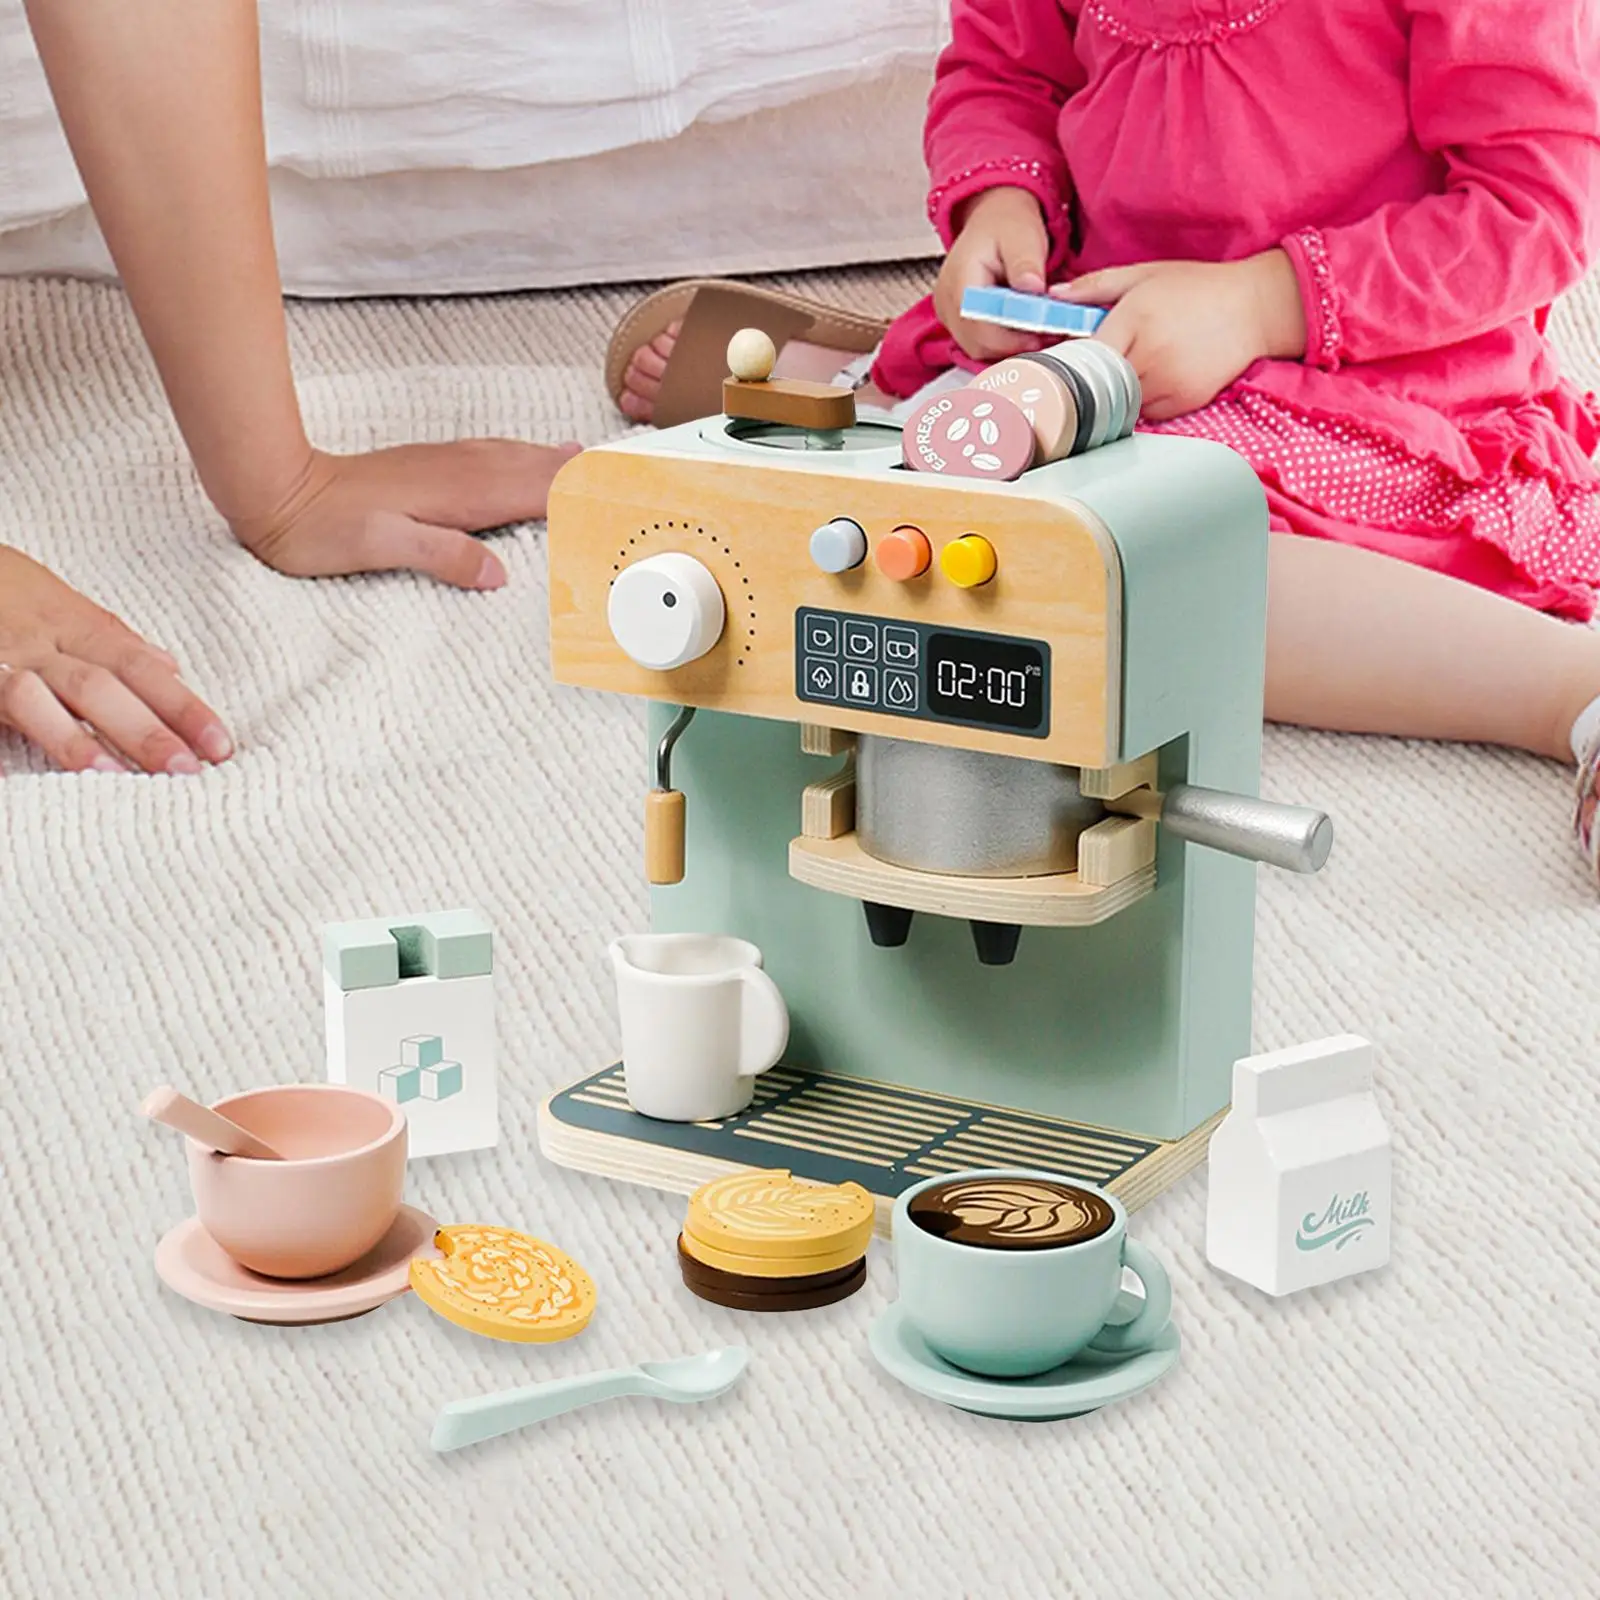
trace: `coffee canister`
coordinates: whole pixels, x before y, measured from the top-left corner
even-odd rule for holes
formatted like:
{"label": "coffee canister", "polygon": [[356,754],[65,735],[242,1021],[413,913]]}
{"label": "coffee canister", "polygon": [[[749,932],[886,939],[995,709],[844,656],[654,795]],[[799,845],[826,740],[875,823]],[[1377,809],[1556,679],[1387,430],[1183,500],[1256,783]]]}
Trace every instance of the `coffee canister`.
{"label": "coffee canister", "polygon": [[910,869],[959,876],[1013,878],[1075,871],[1079,835],[1105,816],[1100,802],[1081,795],[1078,768],[993,754],[863,735],[857,745],[857,840],[872,858]]}

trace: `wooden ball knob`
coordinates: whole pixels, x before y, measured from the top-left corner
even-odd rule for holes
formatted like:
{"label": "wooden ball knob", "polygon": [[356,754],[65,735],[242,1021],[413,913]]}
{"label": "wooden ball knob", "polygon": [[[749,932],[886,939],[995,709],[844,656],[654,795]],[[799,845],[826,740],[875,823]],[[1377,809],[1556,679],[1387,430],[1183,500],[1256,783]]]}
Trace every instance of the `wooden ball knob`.
{"label": "wooden ball knob", "polygon": [[761,329],[747,328],[736,332],[728,344],[727,361],[730,375],[739,381],[754,382],[766,381],[771,375],[778,355],[773,340]]}

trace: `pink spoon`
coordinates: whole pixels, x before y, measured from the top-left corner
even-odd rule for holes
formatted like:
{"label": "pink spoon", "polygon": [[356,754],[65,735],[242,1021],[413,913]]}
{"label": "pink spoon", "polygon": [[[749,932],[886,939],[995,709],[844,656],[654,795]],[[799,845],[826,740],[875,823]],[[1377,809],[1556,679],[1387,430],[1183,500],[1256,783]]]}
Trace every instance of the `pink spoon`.
{"label": "pink spoon", "polygon": [[281,1153],[237,1124],[182,1094],[171,1086],[164,1085],[149,1093],[139,1109],[147,1117],[184,1134],[210,1149],[224,1154],[272,1160],[285,1159]]}

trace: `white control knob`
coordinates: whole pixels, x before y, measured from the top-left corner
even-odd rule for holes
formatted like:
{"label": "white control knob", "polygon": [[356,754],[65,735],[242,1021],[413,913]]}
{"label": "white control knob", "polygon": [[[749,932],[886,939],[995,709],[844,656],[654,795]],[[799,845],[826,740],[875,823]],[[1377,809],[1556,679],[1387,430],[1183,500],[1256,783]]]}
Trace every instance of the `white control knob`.
{"label": "white control knob", "polygon": [[670,552],[646,558],[625,569],[613,582],[608,603],[608,623],[618,644],[639,665],[655,671],[669,671],[704,656],[715,646],[723,631],[726,613],[722,593],[714,577],[701,562],[684,553]]}

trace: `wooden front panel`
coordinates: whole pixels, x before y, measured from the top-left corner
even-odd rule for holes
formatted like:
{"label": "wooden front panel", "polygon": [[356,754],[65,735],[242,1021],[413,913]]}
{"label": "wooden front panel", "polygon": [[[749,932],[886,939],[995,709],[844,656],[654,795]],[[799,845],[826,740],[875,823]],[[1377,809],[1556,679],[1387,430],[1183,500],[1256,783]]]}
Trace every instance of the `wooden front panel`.
{"label": "wooden front panel", "polygon": [[[1116,757],[1120,675],[1120,569],[1109,541],[1066,505],[899,469],[856,473],[600,449],[577,458],[561,471],[550,498],[549,537],[552,661],[557,682],[682,704],[1078,765],[1105,767]],[[1043,739],[799,700],[795,692],[795,616],[801,606],[1043,641],[1050,649],[1049,735]],[[723,592],[728,614],[722,638],[707,656],[668,673],[637,666],[614,641],[606,617],[610,583],[629,564],[668,550],[692,554],[712,572]],[[839,576],[818,570],[808,553],[811,532],[836,516],[855,519],[868,534],[869,554],[864,565]],[[905,523],[922,529],[935,552],[931,571],[908,583],[891,580],[878,571],[871,552],[882,537]],[[971,532],[987,538],[998,556],[997,576],[978,589],[960,589],[940,573],[937,553],[950,541]]]}

